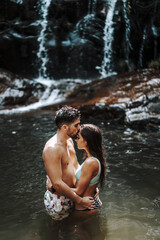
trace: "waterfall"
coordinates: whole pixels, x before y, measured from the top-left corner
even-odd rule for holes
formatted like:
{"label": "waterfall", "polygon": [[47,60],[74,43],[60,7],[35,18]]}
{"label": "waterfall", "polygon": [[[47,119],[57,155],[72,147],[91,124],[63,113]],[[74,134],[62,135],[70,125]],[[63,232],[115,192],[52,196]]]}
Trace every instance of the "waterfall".
{"label": "waterfall", "polygon": [[146,26],[144,29],[142,41],[139,54],[139,66],[142,67],[143,67],[143,52],[146,38]]}
{"label": "waterfall", "polygon": [[88,9],[88,14],[94,14],[96,10],[96,8],[97,0],[89,0]]}
{"label": "waterfall", "polygon": [[48,106],[53,104],[53,102],[56,103],[58,103],[64,100],[65,99],[64,97],[59,95],[59,91],[60,90],[56,89],[50,93],[49,90],[51,89],[47,88],[46,89],[42,97],[38,102],[31,104],[27,106],[17,107],[19,108],[8,109],[0,110],[0,115],[7,114],[7,115],[12,114],[17,114],[27,112],[34,110],[36,110],[42,107]]}
{"label": "waterfall", "polygon": [[48,23],[47,18],[48,14],[48,10],[51,3],[51,0],[40,0],[40,4],[39,2],[40,8],[40,15],[42,15],[42,19],[40,23],[41,27],[41,30],[38,38],[39,46],[39,50],[37,54],[37,56],[41,63],[41,65],[39,69],[39,78],[47,78],[47,67],[46,67],[48,60],[47,51],[45,47],[46,37],[46,31]]}
{"label": "waterfall", "polygon": [[125,50],[124,48],[125,61],[127,65],[129,70],[130,70],[129,57],[129,49],[133,47],[131,46],[130,41],[130,23],[129,19],[127,15],[127,0],[123,0],[123,12],[125,23],[125,47],[124,45]]}
{"label": "waterfall", "polygon": [[[54,79],[49,79],[47,76],[47,69],[46,65],[48,61],[47,51],[45,47],[46,39],[46,32],[48,24],[47,18],[48,14],[48,10],[50,6],[51,2],[51,0],[39,0],[39,14],[41,15],[42,19],[42,20],[36,21],[36,25],[37,23],[41,26],[41,30],[38,38],[39,46],[38,52],[37,55],[38,58],[41,62],[41,66],[39,70],[39,78],[37,79],[33,79],[33,82],[38,82],[43,85],[45,90],[44,91],[39,98],[40,99],[36,102],[28,105],[18,107],[16,106],[11,109],[0,109],[0,115],[7,114],[17,114],[27,112],[38,109],[43,107],[48,106],[59,103],[61,103],[66,100],[64,99],[66,98],[65,94],[67,91],[71,91],[72,89],[76,88],[77,85],[86,83],[90,80],[81,81],[81,79],[62,79],[58,81]],[[13,96],[14,93],[15,97],[23,97],[23,93],[19,89],[15,89],[15,90],[9,87],[3,94],[0,94],[0,98],[4,98],[9,95]],[[21,1],[15,0],[13,1],[19,2]]]}
{"label": "waterfall", "polygon": [[113,22],[114,13],[116,2],[118,0],[112,0],[110,4],[106,18],[104,32],[104,56],[100,70],[100,73],[102,77],[105,77],[112,74],[113,73],[112,68],[112,45],[114,29]]}

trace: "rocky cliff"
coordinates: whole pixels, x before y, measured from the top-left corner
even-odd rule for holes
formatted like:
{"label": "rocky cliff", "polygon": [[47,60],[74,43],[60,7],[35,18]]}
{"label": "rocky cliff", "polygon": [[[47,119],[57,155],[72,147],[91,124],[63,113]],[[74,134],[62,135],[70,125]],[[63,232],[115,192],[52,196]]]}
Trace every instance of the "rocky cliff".
{"label": "rocky cliff", "polygon": [[[45,3],[49,1],[39,0],[6,0],[1,2],[0,7],[0,67],[7,70],[24,77],[31,78],[37,77],[43,64],[45,64],[46,74],[49,78],[56,79],[65,78],[95,78],[100,76],[99,68],[101,67],[104,57],[104,46],[110,30],[113,30],[113,39],[111,43],[112,49],[112,55],[111,64],[112,70],[118,72],[132,71],[141,68],[145,68],[149,66],[159,68],[160,36],[160,1],[156,0],[122,0],[115,0],[115,7],[113,10],[112,29],[107,29],[108,35],[105,31],[108,13],[110,9],[110,1],[99,0],[95,1],[87,0],[60,0],[50,1],[50,5],[46,8]],[[38,56],[41,44],[42,50]],[[41,62],[44,57],[46,62]],[[47,9],[46,16],[43,15]],[[46,75],[42,73],[42,78]]]}

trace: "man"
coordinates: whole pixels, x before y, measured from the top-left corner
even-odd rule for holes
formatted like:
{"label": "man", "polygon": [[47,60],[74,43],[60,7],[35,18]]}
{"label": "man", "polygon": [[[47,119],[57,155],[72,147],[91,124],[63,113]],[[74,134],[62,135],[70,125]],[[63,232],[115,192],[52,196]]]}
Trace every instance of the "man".
{"label": "man", "polygon": [[50,216],[54,219],[62,219],[69,215],[70,210],[73,206],[73,202],[79,204],[85,208],[91,207],[94,202],[93,198],[87,197],[82,198],[73,192],[70,188],[74,186],[76,181],[75,176],[75,172],[78,166],[78,163],[76,155],[72,138],[76,138],[80,129],[80,113],[78,110],[71,107],[65,106],[56,112],[55,122],[57,126],[57,132],[45,145],[43,152],[43,158],[46,171],[52,184],[52,193],[48,190],[46,191],[44,201],[45,207]]}

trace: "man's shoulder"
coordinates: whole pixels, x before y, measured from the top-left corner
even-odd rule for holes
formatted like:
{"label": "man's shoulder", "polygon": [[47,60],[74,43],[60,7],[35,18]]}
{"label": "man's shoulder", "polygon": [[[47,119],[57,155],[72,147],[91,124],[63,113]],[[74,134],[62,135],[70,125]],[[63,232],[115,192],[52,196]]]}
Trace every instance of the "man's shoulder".
{"label": "man's shoulder", "polygon": [[61,158],[62,156],[63,151],[63,147],[59,144],[55,144],[51,145],[52,144],[48,144],[44,147],[43,154],[43,158],[44,160],[56,158]]}
{"label": "man's shoulder", "polygon": [[44,148],[43,152],[51,152],[52,153],[62,151],[64,147],[60,144],[55,143],[53,144],[47,144]]}

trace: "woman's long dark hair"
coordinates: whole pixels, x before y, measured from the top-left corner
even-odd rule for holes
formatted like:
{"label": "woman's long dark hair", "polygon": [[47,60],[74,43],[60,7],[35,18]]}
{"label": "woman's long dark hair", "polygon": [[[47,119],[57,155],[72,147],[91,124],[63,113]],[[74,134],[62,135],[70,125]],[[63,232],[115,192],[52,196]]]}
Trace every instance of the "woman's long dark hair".
{"label": "woman's long dark hair", "polygon": [[83,138],[87,143],[87,147],[90,154],[95,157],[100,161],[101,165],[100,186],[102,187],[104,185],[106,169],[106,162],[104,156],[104,151],[102,139],[102,135],[100,130],[96,125],[90,124],[85,124],[81,126],[81,134]]}

